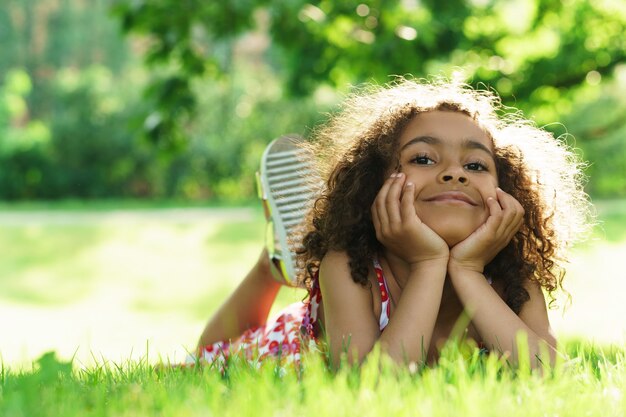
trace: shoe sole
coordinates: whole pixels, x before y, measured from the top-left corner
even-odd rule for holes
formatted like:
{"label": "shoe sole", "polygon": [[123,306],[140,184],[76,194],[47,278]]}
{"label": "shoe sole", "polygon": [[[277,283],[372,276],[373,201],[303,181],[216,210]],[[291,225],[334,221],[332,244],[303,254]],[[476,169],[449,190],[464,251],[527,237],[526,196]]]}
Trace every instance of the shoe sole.
{"label": "shoe sole", "polygon": [[318,192],[321,181],[313,165],[314,157],[308,150],[300,145],[305,141],[300,136],[291,135],[278,138],[271,142],[263,153],[260,170],[257,174],[257,181],[260,197],[263,203],[267,222],[266,239],[267,248],[273,265],[276,269],[273,274],[277,280],[291,286],[298,286],[296,280],[300,270],[296,265],[296,250],[300,245],[303,230],[302,223]]}

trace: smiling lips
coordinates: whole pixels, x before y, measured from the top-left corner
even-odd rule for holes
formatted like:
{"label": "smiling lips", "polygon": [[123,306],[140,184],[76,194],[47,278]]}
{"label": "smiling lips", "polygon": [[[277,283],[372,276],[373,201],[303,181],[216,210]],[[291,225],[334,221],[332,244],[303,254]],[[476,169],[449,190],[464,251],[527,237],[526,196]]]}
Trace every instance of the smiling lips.
{"label": "smiling lips", "polygon": [[479,205],[475,201],[466,194],[462,192],[454,191],[449,191],[437,194],[424,200],[424,201],[431,202],[456,203],[463,203],[475,206]]}

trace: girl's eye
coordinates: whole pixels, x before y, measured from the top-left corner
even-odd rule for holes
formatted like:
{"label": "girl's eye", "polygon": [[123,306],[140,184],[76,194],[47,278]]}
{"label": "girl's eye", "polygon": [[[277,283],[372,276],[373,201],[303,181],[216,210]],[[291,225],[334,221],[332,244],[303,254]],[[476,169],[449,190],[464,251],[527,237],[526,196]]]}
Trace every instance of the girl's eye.
{"label": "girl's eye", "polygon": [[471,171],[488,171],[487,166],[480,162],[473,162],[465,165],[466,169],[470,170]]}
{"label": "girl's eye", "polygon": [[436,162],[426,155],[418,155],[414,157],[409,161],[418,165],[430,165],[435,163]]}

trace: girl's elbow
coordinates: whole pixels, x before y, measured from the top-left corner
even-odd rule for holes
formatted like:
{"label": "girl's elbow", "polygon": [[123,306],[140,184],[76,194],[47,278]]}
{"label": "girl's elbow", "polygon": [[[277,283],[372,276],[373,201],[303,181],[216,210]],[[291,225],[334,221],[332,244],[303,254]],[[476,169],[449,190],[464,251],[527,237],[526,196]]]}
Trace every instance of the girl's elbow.
{"label": "girl's elbow", "polygon": [[328,362],[333,370],[337,370],[343,366],[360,366],[366,359],[372,350],[373,346],[361,346],[344,339],[338,343],[333,343],[331,340],[328,344]]}
{"label": "girl's elbow", "polygon": [[530,367],[533,369],[543,369],[547,366],[554,367],[558,356],[560,355],[557,349],[557,340],[555,336],[550,334],[538,338],[534,346],[530,347],[529,352],[531,356],[530,358]]}
{"label": "girl's elbow", "polygon": [[547,336],[544,337],[544,339],[545,343],[546,343],[553,348],[556,349],[558,348],[558,341],[557,339],[551,331]]}

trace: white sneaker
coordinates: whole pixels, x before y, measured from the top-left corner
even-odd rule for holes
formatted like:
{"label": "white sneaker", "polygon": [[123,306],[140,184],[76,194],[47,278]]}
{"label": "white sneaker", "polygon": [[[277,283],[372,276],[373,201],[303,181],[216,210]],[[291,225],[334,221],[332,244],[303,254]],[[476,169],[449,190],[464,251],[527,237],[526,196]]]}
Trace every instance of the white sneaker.
{"label": "white sneaker", "polygon": [[266,243],[275,279],[290,286],[302,286],[296,281],[300,270],[296,265],[296,249],[301,246],[303,235],[303,221],[307,212],[313,204],[321,188],[322,182],[314,165],[314,155],[306,148],[300,145],[305,141],[302,137],[295,135],[288,135],[277,138],[269,144],[262,155],[260,172],[257,172],[257,186],[263,205],[267,222]]}

